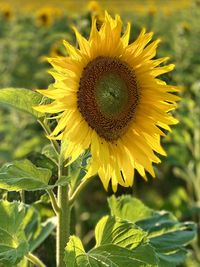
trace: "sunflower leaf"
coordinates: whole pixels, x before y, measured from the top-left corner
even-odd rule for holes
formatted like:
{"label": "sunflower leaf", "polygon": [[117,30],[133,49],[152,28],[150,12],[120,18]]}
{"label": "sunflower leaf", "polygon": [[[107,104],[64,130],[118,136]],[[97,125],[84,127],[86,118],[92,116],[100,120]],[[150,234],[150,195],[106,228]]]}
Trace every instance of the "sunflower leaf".
{"label": "sunflower leaf", "polygon": [[10,203],[6,201],[0,201],[0,241],[0,265],[3,264],[3,266],[11,267],[18,263],[28,252],[29,247],[23,229],[23,225],[22,223],[24,218],[25,212],[23,205],[16,202]]}
{"label": "sunflower leaf", "polygon": [[40,94],[34,91],[26,89],[20,88],[6,88],[4,89],[0,89],[0,102],[11,106],[17,109],[21,110],[30,114],[37,118],[44,116],[43,114],[35,110],[34,110],[33,106],[36,106],[40,104],[43,98],[44,97]]}
{"label": "sunflower leaf", "polygon": [[151,246],[154,248],[160,261],[160,267],[171,266],[176,266],[185,260],[187,253],[185,246],[195,237],[196,233],[196,226],[193,222],[189,222],[181,223],[169,212],[163,211],[155,211],[147,207],[139,200],[135,198],[128,196],[122,196],[120,199],[113,196],[108,200],[112,215],[122,219],[127,220],[134,223],[146,232]]}
{"label": "sunflower leaf", "polygon": [[105,216],[100,220],[95,229],[96,245],[94,248],[87,252],[85,251],[81,241],[77,236],[71,236],[69,241],[66,247],[65,254],[65,261],[68,266],[76,267],[81,266],[96,266],[100,267],[111,266],[122,267],[126,266],[145,267],[158,267],[158,261],[154,250],[148,243],[145,232],[132,223],[125,221],[109,216]]}
{"label": "sunflower leaf", "polygon": [[108,199],[108,203],[111,210],[111,214],[114,216],[119,217],[122,219],[129,220],[132,222],[134,222],[138,220],[139,219],[141,219],[152,216],[153,215],[155,211],[154,211],[148,207],[145,206],[139,199],[133,198],[130,196],[123,196],[119,199],[118,199],[114,196],[113,196]]}
{"label": "sunflower leaf", "polygon": [[54,217],[48,218],[45,222],[41,222],[42,219],[40,214],[36,208],[32,206],[28,205],[25,205],[25,215],[23,221],[23,228],[27,239],[29,244],[29,251],[32,252],[39,247],[42,242],[50,235],[55,228],[56,226],[56,218]]}
{"label": "sunflower leaf", "polygon": [[0,170],[0,187],[9,191],[14,191],[25,190],[29,191],[40,190],[45,189],[53,187],[52,186],[48,184],[51,177],[51,172],[49,169],[39,168],[34,165],[32,162],[26,159],[24,160],[14,161],[14,162],[3,165]]}
{"label": "sunflower leaf", "polygon": [[66,176],[62,176],[56,181],[55,185],[58,186],[64,186],[68,184],[69,184],[71,177],[70,175]]}
{"label": "sunflower leaf", "polygon": [[143,231],[138,227],[134,225],[134,224],[127,221],[123,221],[117,218],[108,216],[104,216],[98,223],[95,230],[96,242],[96,246],[98,246],[111,243],[123,247],[127,247],[130,249],[132,249],[138,246],[141,242],[146,241],[146,239],[147,233]]}

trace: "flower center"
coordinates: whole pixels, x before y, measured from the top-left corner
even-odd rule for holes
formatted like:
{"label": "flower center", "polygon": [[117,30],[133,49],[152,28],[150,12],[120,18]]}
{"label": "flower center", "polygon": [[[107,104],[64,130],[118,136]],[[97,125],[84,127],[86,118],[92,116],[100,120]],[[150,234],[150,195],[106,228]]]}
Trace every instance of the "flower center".
{"label": "flower center", "polygon": [[133,72],[127,64],[119,59],[108,57],[97,57],[89,63],[83,70],[79,85],[78,96],[78,106],[79,110],[89,126],[97,132],[99,136],[103,137],[106,141],[114,141],[121,137],[126,131],[131,121],[133,120],[137,104],[138,104],[139,96],[138,88],[135,76]]}
{"label": "flower center", "polygon": [[106,74],[97,82],[96,87],[96,98],[97,104],[101,110],[101,111],[105,116],[109,117],[115,117],[119,115],[123,111],[125,107],[128,103],[128,94],[127,87],[125,82],[118,74],[114,73],[110,73]]}

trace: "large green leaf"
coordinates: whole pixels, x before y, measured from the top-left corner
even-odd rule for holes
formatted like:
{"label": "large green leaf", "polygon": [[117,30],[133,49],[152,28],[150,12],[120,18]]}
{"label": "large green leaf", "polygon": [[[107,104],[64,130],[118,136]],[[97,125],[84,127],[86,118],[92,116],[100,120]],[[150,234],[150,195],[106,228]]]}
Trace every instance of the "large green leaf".
{"label": "large green leaf", "polygon": [[44,116],[43,114],[33,109],[33,106],[36,106],[40,104],[42,100],[42,95],[34,91],[26,89],[18,88],[6,88],[4,89],[0,89],[0,102],[6,104],[7,104],[13,107],[26,112],[38,118]]}
{"label": "large green leaf", "polygon": [[0,201],[0,267],[14,267],[19,262],[20,267],[22,263],[21,260],[25,261],[24,255],[25,257],[28,252],[32,252],[41,245],[41,244],[52,232],[56,226],[56,218],[52,217],[41,223],[41,217],[39,213],[33,206],[25,205],[21,203],[14,202]]}
{"label": "large green leaf", "polygon": [[50,188],[52,186],[48,185],[48,184],[51,177],[51,172],[50,170],[37,167],[34,165],[28,160],[18,160],[20,161],[15,161],[12,163],[5,164],[0,170],[0,187],[7,190],[12,191],[26,190],[28,191],[44,189]]}
{"label": "large green leaf", "polygon": [[153,246],[160,260],[160,265],[158,266],[168,267],[168,266],[172,267],[184,261],[187,254],[187,251],[183,248],[196,236],[196,225],[192,222],[180,223],[171,213],[164,211],[154,211],[146,206],[139,200],[135,198],[128,196],[124,196],[118,199],[113,195],[109,200],[109,204],[111,211],[112,215],[134,223],[148,233],[148,236],[151,246]]}
{"label": "large green leaf", "polygon": [[31,161],[32,163],[38,167],[51,170],[52,174],[52,176],[57,176],[58,170],[56,163],[50,159],[50,158],[45,155],[38,152],[31,152],[33,153],[29,153],[29,156],[28,154],[27,159]]}
{"label": "large green leaf", "polygon": [[49,158],[51,160],[57,165],[58,165],[58,155],[55,151],[55,150],[51,144],[46,145],[44,148],[43,146],[42,153],[42,154]]}
{"label": "large green leaf", "polygon": [[65,261],[67,266],[74,267],[82,266],[103,267],[107,266],[120,267],[128,266],[143,267],[149,267],[158,266],[157,262],[157,258],[154,249],[148,244],[148,240],[146,238],[147,234],[132,223],[111,217],[107,216],[101,219],[97,225],[95,231],[96,242],[96,246],[88,252],[85,251],[82,244],[80,239],[75,236],[70,237],[70,240],[67,245],[65,253]]}
{"label": "large green leaf", "polygon": [[39,232],[37,232],[37,234],[33,239],[29,241],[30,249],[31,252],[38,248],[51,233],[52,233],[56,226],[57,225],[57,221],[56,217],[53,217],[46,220],[46,221],[40,224],[39,228]]}
{"label": "large green leaf", "polygon": [[10,203],[6,201],[0,201],[0,265],[7,266],[7,267],[11,266],[11,267],[18,263],[28,252],[28,244],[24,233],[22,224],[24,217],[25,211],[22,204],[21,205],[16,202]]}
{"label": "large green leaf", "polygon": [[126,248],[121,247],[113,244],[109,244],[103,245],[93,249],[86,253],[84,249],[80,239],[78,237],[72,236],[66,248],[65,261],[67,266],[74,267],[81,267],[85,266],[92,267],[106,267],[104,266],[112,267],[110,266],[117,267],[126,267],[124,266],[131,267],[154,267],[158,266],[154,251],[151,246],[147,245],[142,245],[132,251]]}
{"label": "large green leaf", "polygon": [[25,233],[27,239],[29,244],[29,251],[32,252],[41,245],[44,240],[50,235],[55,228],[56,226],[56,218],[52,217],[43,222],[41,222],[41,216],[39,212],[32,206],[26,205],[26,212],[25,216],[23,220],[23,226]]}
{"label": "large green leaf", "polygon": [[98,246],[108,244],[115,244],[122,247],[126,247],[130,249],[132,249],[136,247],[142,242],[146,241],[146,239],[147,233],[143,231],[138,227],[132,223],[127,221],[122,221],[121,219],[113,217],[105,216],[98,223],[95,230],[96,242],[96,246]]}
{"label": "large green leaf", "polygon": [[148,217],[149,217],[154,214],[154,211],[151,209],[145,206],[139,199],[133,198],[130,196],[123,196],[119,199],[118,199],[114,196],[113,196],[108,199],[108,202],[111,210],[111,214],[122,219],[129,220],[132,222],[138,221],[138,219],[142,219]]}

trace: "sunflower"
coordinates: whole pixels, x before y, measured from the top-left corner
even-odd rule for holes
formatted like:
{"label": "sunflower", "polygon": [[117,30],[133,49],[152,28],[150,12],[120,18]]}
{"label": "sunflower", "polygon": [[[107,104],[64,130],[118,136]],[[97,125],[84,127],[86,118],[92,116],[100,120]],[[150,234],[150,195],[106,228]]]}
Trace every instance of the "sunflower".
{"label": "sunflower", "polygon": [[148,44],[152,38],[153,32],[148,33],[143,29],[135,41],[129,44],[130,30],[130,23],[128,23],[125,31],[122,36],[122,22],[117,14],[114,20],[106,11],[104,22],[101,28],[97,30],[95,17],[93,21],[89,40],[85,39],[74,27],[79,49],[64,41],[69,57],[50,58],[49,61],[55,69],[51,73],[55,80],[53,88],[45,90],[37,90],[42,94],[54,100],[51,104],[38,106],[36,110],[46,113],[60,113],[58,124],[51,134],[51,138],[69,141],[65,153],[65,157],[70,158],[73,163],[85,150],[90,149],[91,153],[91,159],[85,179],[97,173],[107,190],[110,180],[114,192],[119,184],[126,187],[133,185],[134,177],[134,170],[138,171],[141,176],[146,179],[145,171],[150,173],[154,178],[155,174],[152,164],[161,162],[156,153],[166,155],[160,144],[160,136],[165,135],[162,129],[171,130],[169,125],[176,124],[177,120],[168,113],[176,107],[176,102],[180,98],[172,93],[179,90],[174,86],[170,86],[156,77],[168,72],[174,68],[173,64],[161,66],[168,58],[153,59],[156,54],[156,49],[160,39]]}
{"label": "sunflower", "polygon": [[35,15],[36,15],[36,24],[38,27],[43,26],[51,26],[57,18],[58,17],[62,15],[62,13],[60,9],[54,7],[48,6],[44,6],[44,7],[38,10]]}
{"label": "sunflower", "polygon": [[104,21],[104,13],[103,9],[99,3],[100,2],[94,1],[90,1],[88,5],[88,9],[90,12],[92,16],[96,18],[97,29],[99,29],[102,25]]}
{"label": "sunflower", "polygon": [[0,14],[4,19],[8,21],[9,20],[13,17],[14,13],[13,15],[13,10],[11,6],[9,5],[2,5],[0,8]]}

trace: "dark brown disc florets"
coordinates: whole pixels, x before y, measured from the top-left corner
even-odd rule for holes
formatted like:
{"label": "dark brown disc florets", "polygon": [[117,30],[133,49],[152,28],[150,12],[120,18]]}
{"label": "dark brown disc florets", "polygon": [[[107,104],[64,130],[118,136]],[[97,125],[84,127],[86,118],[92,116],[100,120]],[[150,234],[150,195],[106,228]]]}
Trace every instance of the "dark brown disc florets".
{"label": "dark brown disc florets", "polygon": [[130,67],[123,61],[117,58],[105,57],[97,57],[89,63],[84,69],[81,76],[77,94],[78,98],[78,109],[90,127],[96,131],[98,135],[109,141],[114,141],[121,137],[126,131],[131,121],[133,120],[137,104],[138,104],[139,96],[138,88],[136,78]]}

